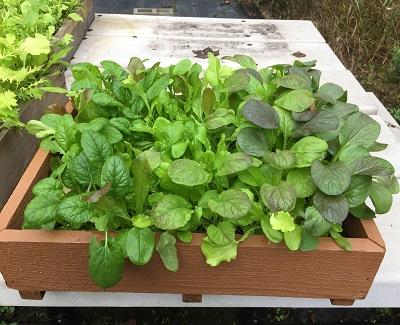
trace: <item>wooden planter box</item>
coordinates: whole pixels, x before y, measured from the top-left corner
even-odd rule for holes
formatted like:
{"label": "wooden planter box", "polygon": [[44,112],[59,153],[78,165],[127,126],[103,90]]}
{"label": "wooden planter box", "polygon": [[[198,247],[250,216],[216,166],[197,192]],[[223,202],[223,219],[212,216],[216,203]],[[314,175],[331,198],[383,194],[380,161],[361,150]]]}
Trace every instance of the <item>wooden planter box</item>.
{"label": "wooden planter box", "polygon": [[[3,207],[39,146],[35,137],[30,135],[24,130],[9,129],[0,131],[0,209]],[[84,19],[82,22],[77,22],[67,19],[54,36],[60,38],[69,33],[73,35],[74,39],[71,50],[63,60],[69,61],[72,58],[94,18],[93,5],[93,0],[83,0],[81,8],[79,12]],[[46,107],[52,104],[65,105],[67,99],[64,95],[55,93],[46,93],[42,99],[29,101],[20,105],[21,121],[26,122],[32,119],[39,119],[43,114]],[[52,84],[59,87],[65,87],[65,78],[63,72],[51,78]]]}
{"label": "wooden planter box", "polygon": [[[338,247],[331,238],[321,238],[319,248],[311,252],[291,252],[282,244],[271,244],[261,235],[253,235],[239,246],[237,260],[212,268],[207,265],[200,249],[202,234],[194,234],[191,244],[177,243],[179,263],[179,270],[175,273],[166,270],[156,253],[148,265],[142,267],[134,266],[127,260],[123,277],[119,284],[107,290],[112,292],[171,293],[183,294],[183,301],[200,302],[202,294],[275,296],[330,299],[333,304],[351,305],[355,299],[365,298],[385,253],[384,243],[373,220],[350,219],[344,226],[354,251],[347,252]],[[103,236],[95,231],[64,231],[20,230],[25,206],[31,197],[31,189],[37,181],[48,175],[50,155],[40,149],[34,157],[7,203],[0,213],[0,269],[8,287],[18,289],[23,298],[32,299],[41,299],[45,291],[104,291],[90,279],[88,271],[88,243],[94,235]]]}

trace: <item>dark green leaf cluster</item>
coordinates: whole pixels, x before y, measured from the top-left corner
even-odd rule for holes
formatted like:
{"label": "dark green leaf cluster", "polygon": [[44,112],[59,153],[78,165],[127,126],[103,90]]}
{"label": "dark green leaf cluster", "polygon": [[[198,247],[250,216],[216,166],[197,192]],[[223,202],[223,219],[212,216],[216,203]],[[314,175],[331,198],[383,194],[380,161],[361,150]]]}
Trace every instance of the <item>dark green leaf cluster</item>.
{"label": "dark green leaf cluster", "polygon": [[[319,237],[330,236],[344,249],[351,250],[349,242],[342,235],[341,225],[350,213],[359,218],[370,218],[388,211],[392,202],[392,194],[399,191],[393,167],[385,160],[371,156],[370,152],[386,147],[376,142],[380,130],[379,124],[346,101],[346,93],[340,86],[329,83],[319,86],[320,71],[314,69],[315,62],[299,62],[259,69],[252,58],[242,55],[223,58],[240,64],[239,70],[228,67],[210,53],[206,71],[186,59],[166,68],[156,65],[146,69],[141,59],[132,58],[127,71],[112,61],[103,61],[100,69],[88,63],[78,64],[72,68],[74,79],[72,93],[77,114],[74,120],[70,115],[47,114],[38,121],[29,121],[27,129],[41,139],[41,147],[53,153],[51,176],[39,182],[33,189],[34,197],[25,210],[25,228],[66,229],[94,229],[105,232],[105,239],[100,242],[94,240],[90,246],[89,270],[95,282],[104,287],[112,286],[121,279],[125,257],[138,266],[146,264],[156,250],[169,271],[178,270],[176,238],[183,242],[191,242],[193,232],[206,233],[200,248],[208,264],[214,266],[236,258],[239,243],[252,234],[264,234],[273,244],[283,241],[290,250],[312,250],[318,246]],[[375,212],[364,204],[368,197],[372,200]]]}

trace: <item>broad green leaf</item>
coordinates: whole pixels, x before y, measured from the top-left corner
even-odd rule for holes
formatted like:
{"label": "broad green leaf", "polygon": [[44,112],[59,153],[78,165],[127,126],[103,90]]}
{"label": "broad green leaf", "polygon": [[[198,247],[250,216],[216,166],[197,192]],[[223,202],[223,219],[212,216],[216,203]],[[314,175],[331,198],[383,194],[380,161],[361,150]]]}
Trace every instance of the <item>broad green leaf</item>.
{"label": "broad green leaf", "polygon": [[193,212],[191,205],[183,198],[177,195],[167,194],[162,197],[155,207],[151,210],[151,215],[154,221],[154,225],[158,228],[166,230],[173,230],[184,226],[190,219]]}
{"label": "broad green leaf", "polygon": [[90,243],[89,248],[89,262],[88,264],[90,276],[96,284],[103,288],[108,288],[113,286],[119,282],[122,277],[124,266],[124,253],[116,239],[108,238],[107,242],[104,241],[98,242],[93,238]]}
{"label": "broad green leaf", "polygon": [[234,111],[225,109],[224,108],[220,108],[215,111],[206,118],[205,124],[207,128],[208,129],[212,130],[220,128],[224,126],[226,126],[235,122],[235,116]]}
{"label": "broad green leaf", "polygon": [[215,244],[221,246],[227,245],[234,241],[235,241],[235,226],[226,220],[215,225],[212,224],[207,227],[207,235],[210,240]]}
{"label": "broad green leaf", "polygon": [[343,162],[337,161],[330,162],[328,165],[324,165],[319,161],[317,160],[312,163],[311,168],[311,175],[314,182],[317,186],[319,190],[328,195],[337,195],[341,194],[349,187],[351,179],[351,174],[349,169]]}
{"label": "broad green leaf", "polygon": [[92,164],[83,152],[81,154],[72,158],[68,165],[68,168],[74,177],[75,180],[81,184],[87,184],[94,183],[98,176],[97,174],[101,171],[98,164]]}
{"label": "broad green leaf", "polygon": [[296,167],[300,168],[305,167],[311,166],[312,162],[316,160],[321,160],[325,158],[326,153],[328,149],[328,145],[327,142],[319,138],[312,136],[308,136],[303,138],[294,144],[293,145],[290,150],[295,154],[296,158]]}
{"label": "broad green leaf", "polygon": [[79,195],[73,195],[62,200],[57,209],[57,214],[65,221],[73,225],[79,225],[84,223],[90,220],[94,215],[93,209],[91,204],[87,202]]}
{"label": "broad green leaf", "polygon": [[340,98],[341,97],[345,94],[345,92],[342,87],[333,83],[324,83],[319,89],[317,93],[329,96],[335,100]]}
{"label": "broad green leaf", "polygon": [[274,103],[274,105],[281,107],[290,111],[298,112],[302,112],[304,111],[314,104],[314,98],[309,90],[303,89],[295,89],[297,90],[292,90],[282,93]]}
{"label": "broad green leaf", "polygon": [[329,196],[324,194],[320,192],[316,192],[313,197],[313,203],[315,207],[322,216],[328,221],[339,224],[343,222],[347,218],[349,210],[349,203],[344,195],[333,196]]}
{"label": "broad green leaf", "polygon": [[340,121],[338,117],[334,114],[327,111],[321,111],[314,117],[310,120],[306,122],[296,131],[302,136],[306,136],[320,132],[333,131],[337,129],[340,125]]}
{"label": "broad green leaf", "polygon": [[38,55],[45,54],[49,54],[51,49],[50,48],[50,42],[47,38],[47,37],[41,34],[37,33],[36,33],[34,37],[27,37],[20,45],[20,51],[24,53],[30,54],[35,56]]}
{"label": "broad green leaf", "polygon": [[298,89],[305,88],[307,85],[307,81],[303,76],[296,74],[289,74],[282,77],[276,79],[271,82],[278,85],[278,86],[290,89]]}
{"label": "broad green leaf", "polygon": [[364,146],[358,145],[354,145],[356,146],[349,146],[340,151],[338,160],[343,162],[347,164],[348,166],[356,159],[361,157],[365,157],[369,156],[368,148],[367,150]]}
{"label": "broad green leaf", "polygon": [[146,94],[149,101],[150,101],[157,97],[161,92],[163,90],[169,85],[170,81],[168,75],[157,80],[151,85]]}
{"label": "broad green leaf", "polygon": [[183,242],[186,243],[190,243],[192,240],[192,233],[189,231],[178,231],[176,234],[178,239]]}
{"label": "broad green leaf", "polygon": [[349,202],[350,208],[356,207],[360,205],[365,202],[369,194],[369,190],[372,180],[371,176],[361,175],[353,175],[350,184],[348,188],[344,194]]}
{"label": "broad green leaf", "polygon": [[205,171],[203,167],[197,162],[193,160],[187,159],[179,159],[172,162],[169,166],[168,171],[168,175],[174,183],[187,186],[192,186],[201,185],[209,182],[211,177],[209,173]]}
{"label": "broad green leaf", "polygon": [[266,183],[261,187],[260,191],[260,195],[262,200],[264,204],[269,210],[274,212],[279,211],[292,211],[296,203],[296,193],[294,188],[290,184],[282,182],[274,186]]}
{"label": "broad green leaf", "polygon": [[295,225],[293,217],[287,212],[281,211],[279,211],[275,213],[272,213],[270,219],[270,223],[271,225],[273,230],[275,230],[283,232],[283,233],[292,231],[295,229],[296,225]]}
{"label": "broad green leaf", "polygon": [[243,129],[238,132],[237,137],[237,142],[240,148],[245,152],[250,155],[258,157],[264,156],[268,151],[268,144],[266,138],[266,136],[262,130],[256,128],[248,127]]}
{"label": "broad green leaf", "polygon": [[394,175],[385,176],[387,175],[383,176],[374,176],[374,180],[388,188],[392,194],[396,194],[399,193],[399,183],[397,177]]}
{"label": "broad green leaf", "polygon": [[41,196],[53,195],[51,194],[58,195],[63,193],[63,186],[61,182],[59,180],[52,177],[48,177],[39,181],[33,188],[32,191],[33,195],[38,196],[43,195]]}
{"label": "broad green leaf", "polygon": [[179,262],[177,257],[176,240],[174,236],[167,232],[165,232],[160,235],[159,241],[157,242],[156,249],[159,254],[162,261],[167,270],[174,272],[178,271]]}
{"label": "broad green leaf", "polygon": [[263,185],[264,183],[268,182],[268,178],[261,168],[252,166],[247,169],[243,171],[238,173],[239,180],[244,183],[253,186],[259,187]]}
{"label": "broad green leaf", "polygon": [[182,75],[189,71],[190,68],[192,64],[190,60],[188,59],[184,59],[180,61],[173,67],[173,75],[178,76],[178,75]]}
{"label": "broad green leaf", "polygon": [[231,219],[233,220],[238,219],[246,215],[250,211],[251,207],[251,201],[247,194],[239,190],[234,189],[230,189],[223,192],[219,195],[217,200],[211,199],[208,203],[208,207],[214,212],[227,219]]}
{"label": "broad green leaf", "polygon": [[319,239],[318,237],[314,237],[307,233],[304,228],[302,228],[301,241],[301,243],[299,249],[304,252],[309,251],[316,250],[314,249],[318,248],[319,243]]}
{"label": "broad green leaf", "polygon": [[279,169],[289,169],[293,168],[296,164],[296,159],[295,155],[292,151],[286,150],[278,150],[275,152],[268,152],[268,153],[264,155],[263,159],[266,163],[274,168]]}
{"label": "broad green leaf", "polygon": [[215,175],[218,176],[223,176],[228,175],[242,171],[252,166],[252,162],[253,162],[251,157],[245,153],[237,152],[230,154],[229,155],[223,165],[216,171]]}
{"label": "broad green leaf", "polygon": [[92,131],[83,131],[81,139],[81,145],[85,154],[90,161],[96,163],[103,164],[106,159],[112,155],[112,148],[110,144],[104,135],[98,132]]}
{"label": "broad green leaf", "polygon": [[393,166],[387,161],[383,159],[378,157],[364,156],[365,157],[360,157],[351,161],[348,165],[349,168],[353,174],[365,175],[378,176],[388,176],[393,175],[395,171]]}
{"label": "broad green leaf", "polygon": [[137,214],[139,215],[136,215],[131,218],[132,220],[132,225],[137,228],[146,228],[151,226],[153,222],[152,223],[152,219],[150,216],[142,214]]}
{"label": "broad green leaf", "polygon": [[289,111],[282,109],[278,107],[274,107],[274,108],[277,112],[279,116],[279,124],[282,131],[285,137],[288,138],[293,132],[296,126],[293,118]]}
{"label": "broad green leaf", "polygon": [[279,231],[273,229],[270,222],[270,216],[266,216],[264,215],[261,219],[261,224],[262,230],[267,239],[275,243],[278,243],[282,241],[283,239],[283,234]]}
{"label": "broad green leaf", "polygon": [[128,231],[126,239],[126,249],[127,255],[130,260],[133,264],[141,266],[147,264],[150,260],[153,254],[155,246],[155,239],[154,234],[152,230],[148,228],[133,228]]}
{"label": "broad green leaf", "polygon": [[388,146],[388,144],[381,143],[375,142],[375,144],[368,148],[368,150],[373,152],[377,152],[385,150]]}
{"label": "broad green leaf", "polygon": [[108,107],[114,107],[116,108],[123,107],[123,104],[121,103],[109,94],[101,92],[97,92],[92,95],[91,100],[92,100],[94,104],[101,106]]}
{"label": "broad green leaf", "polygon": [[237,54],[233,56],[226,56],[222,57],[222,60],[227,60],[235,62],[246,68],[253,69],[257,69],[257,64],[254,60],[254,59],[246,55],[241,54]]}
{"label": "broad green leaf", "polygon": [[65,151],[69,150],[72,145],[76,140],[75,135],[76,137],[76,131],[74,127],[74,122],[72,116],[68,114],[65,114],[60,120],[55,129],[55,139],[61,148]]}
{"label": "broad green leaf", "polygon": [[285,243],[289,250],[295,251],[299,249],[302,239],[302,228],[296,225],[295,229],[291,231],[287,232],[286,232],[283,234]]}
{"label": "broad green leaf", "polygon": [[246,73],[239,70],[237,71],[236,71],[225,80],[224,85],[225,89],[229,92],[236,92],[245,89],[249,83],[250,79],[247,73]]}
{"label": "broad green leaf", "polygon": [[32,225],[36,225],[38,226],[46,224],[55,221],[57,210],[60,200],[55,194],[49,194],[47,195],[41,195],[34,198],[28,203],[25,209],[24,214],[25,221]]}
{"label": "broad green leaf", "polygon": [[207,117],[213,113],[215,107],[216,99],[213,89],[209,88],[205,88],[203,91],[202,96],[202,110],[205,116]]}
{"label": "broad green leaf", "polygon": [[328,221],[324,218],[322,216],[313,206],[311,206],[306,209],[305,214],[304,228],[306,232],[310,235],[314,237],[320,237],[325,235],[328,233],[332,226],[331,222]]}
{"label": "broad green leaf", "polygon": [[266,182],[272,185],[276,185],[280,183],[282,178],[282,171],[274,168],[268,165],[268,164],[264,164],[259,167],[263,174],[266,178]]}
{"label": "broad green leaf", "polygon": [[305,198],[311,196],[315,191],[316,187],[313,181],[311,176],[311,172],[310,168],[306,167],[307,168],[295,168],[288,171],[287,178],[287,182],[294,188],[296,192],[296,196],[300,198]]}
{"label": "broad green leaf", "polygon": [[102,186],[109,182],[111,183],[110,193],[116,196],[121,197],[127,194],[131,189],[131,184],[130,180],[129,171],[124,162],[119,156],[110,156],[105,162],[102,169],[101,174],[101,182]]}
{"label": "broad green leaf", "polygon": [[371,209],[364,203],[363,203],[358,206],[353,208],[350,208],[350,213],[354,216],[361,219],[371,219],[376,217],[375,212]]}
{"label": "broad green leaf", "polygon": [[322,109],[330,112],[335,114],[337,117],[341,119],[345,117],[353,114],[359,111],[359,109],[356,105],[339,101],[337,101],[332,105],[325,105]]}
{"label": "broad green leaf", "polygon": [[373,204],[374,205],[376,214],[383,214],[387,213],[390,209],[392,205],[393,199],[391,191],[384,185],[373,181],[369,188],[369,195]]}
{"label": "broad green leaf", "polygon": [[110,144],[115,144],[119,143],[123,140],[123,136],[121,132],[116,128],[110,125],[106,125],[101,131],[102,134],[106,137]]}
{"label": "broad green leaf", "polygon": [[242,113],[245,119],[264,129],[275,129],[279,127],[279,115],[270,105],[260,100],[249,99],[243,106]]}
{"label": "broad green leaf", "polygon": [[361,145],[366,147],[370,147],[374,144],[378,137],[380,132],[380,126],[378,122],[377,122],[367,115],[362,113],[355,113],[345,118],[345,121],[339,135],[339,140],[341,147],[347,147],[357,145]]}
{"label": "broad green leaf", "polygon": [[228,262],[232,260],[236,259],[238,243],[236,242],[232,242],[224,246],[220,246],[213,243],[208,237],[204,237],[202,241],[201,248],[202,253],[206,258],[206,263],[214,267],[218,265],[223,262]]}

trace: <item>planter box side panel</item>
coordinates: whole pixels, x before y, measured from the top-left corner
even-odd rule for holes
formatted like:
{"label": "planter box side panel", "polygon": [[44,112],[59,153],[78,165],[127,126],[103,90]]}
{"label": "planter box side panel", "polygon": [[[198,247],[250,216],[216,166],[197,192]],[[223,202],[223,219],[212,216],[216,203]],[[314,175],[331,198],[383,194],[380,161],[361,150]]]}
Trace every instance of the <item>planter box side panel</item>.
{"label": "planter box side panel", "polygon": [[60,39],[67,34],[71,34],[73,37],[73,41],[70,52],[64,57],[64,60],[69,62],[72,59],[80,44],[84,38],[88,29],[93,21],[95,17],[93,4],[93,0],[83,0],[82,3],[81,8],[78,12],[82,17],[84,21],[77,22],[67,19],[64,23],[59,29],[55,35],[56,38]]}
{"label": "planter box side panel", "polygon": [[[13,129],[5,130],[5,135],[0,141],[0,210],[2,209],[28,165],[31,161],[37,150],[38,146],[38,142],[36,138],[28,133],[23,129],[19,130]],[[39,119],[43,114],[46,108],[51,104],[64,105],[68,101],[64,94],[52,93],[46,93],[42,99],[30,101],[21,105],[21,120],[25,123],[32,119]],[[65,87],[65,78],[64,74],[60,74],[52,78],[52,82],[54,86]]]}
{"label": "planter box side panel", "polygon": [[[362,299],[366,296],[383,257],[385,251],[369,239],[358,238],[352,239],[353,251],[347,252],[340,249],[328,238],[323,239],[318,250],[311,252],[290,252],[282,245],[268,244],[264,237],[255,235],[239,246],[237,260],[213,268],[207,265],[200,249],[202,234],[196,234],[191,244],[178,243],[179,270],[175,273],[166,270],[156,253],[149,264],[143,267],[134,266],[127,261],[122,281],[108,291],[117,292],[141,292],[195,294],[249,295],[342,299]],[[23,291],[104,291],[93,283],[89,276],[87,264],[88,258],[88,243],[93,234],[85,231],[65,231],[51,232],[47,231],[10,230],[6,229],[0,232],[0,264],[7,286]]]}

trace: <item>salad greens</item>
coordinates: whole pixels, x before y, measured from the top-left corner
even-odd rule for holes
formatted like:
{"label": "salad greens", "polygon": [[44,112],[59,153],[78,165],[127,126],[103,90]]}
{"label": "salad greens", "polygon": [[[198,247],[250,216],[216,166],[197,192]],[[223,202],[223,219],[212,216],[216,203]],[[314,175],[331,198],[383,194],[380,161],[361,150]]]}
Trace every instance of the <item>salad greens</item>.
{"label": "salad greens", "polygon": [[[319,237],[330,236],[345,250],[351,250],[350,242],[342,235],[342,223],[350,213],[358,218],[372,218],[389,210],[392,203],[392,194],[399,192],[393,166],[383,159],[371,156],[371,152],[384,149],[385,145],[376,142],[380,131],[379,124],[346,101],[347,94],[340,86],[330,83],[319,85],[320,72],[314,68],[315,62],[295,61],[293,65],[279,65],[258,69],[255,60],[242,54],[223,58],[237,63],[241,67],[232,69],[210,53],[208,67],[204,72],[201,66],[185,59],[170,67],[161,67],[158,63],[147,69],[139,58],[132,58],[126,70],[114,62],[102,61],[100,69],[88,63],[77,64],[72,69],[73,79],[71,94],[77,112],[77,116],[49,114],[27,124],[28,131],[41,139],[41,147],[53,153],[51,176],[38,182],[33,189],[34,199],[26,206],[24,228],[53,229],[95,229],[104,233],[104,240],[93,239],[89,248],[89,271],[94,281],[103,288],[115,285],[121,279],[125,257],[138,267],[147,264],[156,250],[168,270],[175,271],[179,268],[175,241],[190,242],[195,231],[205,233],[200,249],[211,267],[235,259],[239,244],[252,234],[263,234],[273,243],[284,242],[290,250],[312,250],[318,246]],[[372,200],[375,212],[364,203],[368,197]]]}
{"label": "salad greens", "polygon": [[23,125],[19,119],[19,113],[18,104],[24,101],[41,98],[44,92],[52,89],[48,77],[56,72],[49,69],[60,61],[69,51],[72,37],[69,33],[61,39],[57,39],[53,36],[60,25],[68,17],[75,21],[83,19],[75,11],[80,4],[81,0],[2,0],[0,4],[0,129]]}

